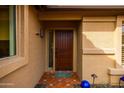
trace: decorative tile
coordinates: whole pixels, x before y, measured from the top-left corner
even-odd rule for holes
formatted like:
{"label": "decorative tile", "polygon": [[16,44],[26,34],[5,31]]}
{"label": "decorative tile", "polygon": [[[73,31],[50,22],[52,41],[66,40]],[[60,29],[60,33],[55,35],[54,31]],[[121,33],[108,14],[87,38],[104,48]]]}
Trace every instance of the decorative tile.
{"label": "decorative tile", "polygon": [[[58,77],[60,78],[55,77],[55,73],[57,72],[52,72],[54,71],[50,72],[45,72],[41,78],[39,82],[39,84],[44,85],[45,85],[46,88],[74,88],[75,86],[73,85],[79,85],[80,83],[79,77],[78,76],[75,72],[71,72],[67,71],[67,73],[71,73],[72,76],[70,77],[65,77],[67,78],[63,77]],[[66,71],[63,72],[66,73]]]}

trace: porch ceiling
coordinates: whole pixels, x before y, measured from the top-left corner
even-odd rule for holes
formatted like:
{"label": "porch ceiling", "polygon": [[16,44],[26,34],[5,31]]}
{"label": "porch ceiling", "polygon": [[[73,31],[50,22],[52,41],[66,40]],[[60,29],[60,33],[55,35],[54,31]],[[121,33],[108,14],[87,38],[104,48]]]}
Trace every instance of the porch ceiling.
{"label": "porch ceiling", "polygon": [[75,10],[80,9],[117,9],[115,10],[120,9],[124,9],[124,5],[38,5],[36,6],[40,8],[39,9],[43,8],[48,10],[59,9],[67,9],[65,10],[70,9],[77,9]]}
{"label": "porch ceiling", "polygon": [[124,6],[55,6],[57,5],[53,6],[50,5],[46,6],[48,5],[44,6],[45,5],[41,6],[37,6],[39,7],[38,12],[39,10],[39,19],[42,20],[81,20],[82,18],[82,16],[111,16],[124,15]]}
{"label": "porch ceiling", "polygon": [[116,5],[111,6],[113,5],[81,5],[83,6],[79,5],[47,5],[46,7],[50,9],[51,7],[51,9],[55,8],[56,9],[57,8],[58,9],[62,8],[60,9],[70,9],[68,8],[75,9],[124,9],[124,5],[118,5],[120,6]]}

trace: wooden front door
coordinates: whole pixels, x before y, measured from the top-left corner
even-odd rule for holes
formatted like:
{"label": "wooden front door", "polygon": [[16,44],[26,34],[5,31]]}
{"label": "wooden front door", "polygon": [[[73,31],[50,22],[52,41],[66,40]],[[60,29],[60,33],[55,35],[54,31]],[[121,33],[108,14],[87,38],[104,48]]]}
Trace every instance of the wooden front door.
{"label": "wooden front door", "polygon": [[61,70],[59,71],[71,70],[72,72],[73,68],[73,30],[56,30],[55,33],[55,70],[57,71]]}

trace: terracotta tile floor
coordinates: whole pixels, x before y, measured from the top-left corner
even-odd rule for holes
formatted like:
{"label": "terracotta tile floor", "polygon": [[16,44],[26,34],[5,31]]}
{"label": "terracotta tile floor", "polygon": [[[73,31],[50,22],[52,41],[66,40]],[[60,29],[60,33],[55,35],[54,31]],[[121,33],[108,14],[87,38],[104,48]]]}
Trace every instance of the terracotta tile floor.
{"label": "terracotta tile floor", "polygon": [[55,72],[45,72],[41,78],[38,84],[39,84],[47,88],[74,88],[74,85],[78,84],[79,86],[80,82],[80,81],[76,73],[74,72],[69,72],[71,73],[71,77],[65,77],[67,78],[63,77],[55,77]]}

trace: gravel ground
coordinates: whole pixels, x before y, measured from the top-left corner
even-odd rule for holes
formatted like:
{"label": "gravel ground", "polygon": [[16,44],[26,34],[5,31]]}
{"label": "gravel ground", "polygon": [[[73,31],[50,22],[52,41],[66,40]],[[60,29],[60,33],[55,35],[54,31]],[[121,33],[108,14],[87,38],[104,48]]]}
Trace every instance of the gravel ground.
{"label": "gravel ground", "polygon": [[[91,88],[124,88],[124,85],[120,87],[117,85],[116,86],[112,86],[108,84],[94,84],[96,85],[91,85]],[[34,87],[37,88],[45,88],[45,85],[38,84]],[[74,88],[81,88],[79,84],[75,85],[74,84]]]}
{"label": "gravel ground", "polygon": [[[91,88],[124,88],[124,85],[120,87],[118,86],[120,85],[112,86],[108,84],[94,84],[96,85],[91,85]],[[74,85],[74,88],[81,88],[80,85]]]}

